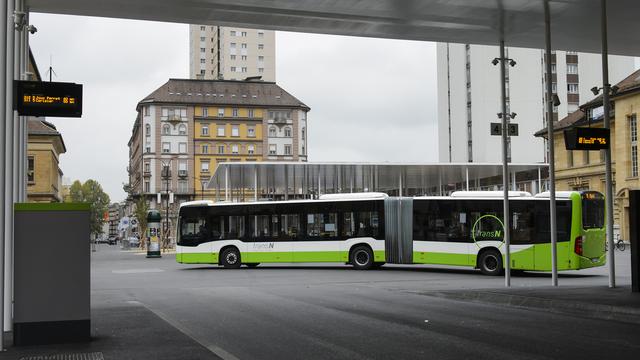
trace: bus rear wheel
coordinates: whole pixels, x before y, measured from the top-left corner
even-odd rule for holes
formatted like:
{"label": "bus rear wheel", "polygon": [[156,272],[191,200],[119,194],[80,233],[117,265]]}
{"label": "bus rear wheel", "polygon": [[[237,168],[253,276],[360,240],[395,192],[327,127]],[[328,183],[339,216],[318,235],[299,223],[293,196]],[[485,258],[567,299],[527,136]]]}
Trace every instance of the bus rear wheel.
{"label": "bus rear wheel", "polygon": [[365,270],[370,269],[373,265],[374,261],[373,254],[371,249],[365,246],[358,246],[352,250],[351,255],[351,263],[356,270]]}
{"label": "bus rear wheel", "polygon": [[491,276],[497,276],[502,273],[503,269],[502,255],[496,250],[487,250],[481,254],[478,262],[478,266],[483,274]]}
{"label": "bus rear wheel", "polygon": [[231,268],[235,269],[240,268],[241,264],[240,252],[235,248],[229,248],[224,250],[221,257],[221,264],[226,268]]}

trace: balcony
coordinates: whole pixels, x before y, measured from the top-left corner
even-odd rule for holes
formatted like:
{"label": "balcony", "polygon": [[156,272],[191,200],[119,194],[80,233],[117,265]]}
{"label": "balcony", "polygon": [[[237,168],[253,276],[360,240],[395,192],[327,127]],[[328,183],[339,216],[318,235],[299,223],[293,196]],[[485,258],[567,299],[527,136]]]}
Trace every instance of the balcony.
{"label": "balcony", "polygon": [[187,177],[188,175],[188,174],[187,170],[179,170],[178,172],[178,176],[182,178]]}

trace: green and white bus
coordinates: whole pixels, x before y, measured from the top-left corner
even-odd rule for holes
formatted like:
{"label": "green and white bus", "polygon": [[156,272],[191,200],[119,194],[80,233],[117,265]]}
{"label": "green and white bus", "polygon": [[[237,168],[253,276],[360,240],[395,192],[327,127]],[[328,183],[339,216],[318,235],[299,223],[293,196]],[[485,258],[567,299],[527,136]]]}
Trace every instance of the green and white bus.
{"label": "green and white bus", "polygon": [[[337,194],[321,196],[320,200],[306,200],[238,203],[216,203],[209,201],[195,201],[182,204],[178,220],[177,262],[187,264],[217,264],[229,268],[238,268],[243,264],[253,268],[261,263],[341,262],[350,264],[357,269],[371,269],[387,263],[402,264],[436,264],[474,267],[489,275],[499,275],[504,268],[503,216],[502,191],[455,192],[446,197],[390,197],[382,193]],[[589,191],[556,192],[557,210],[558,270],[572,270],[605,265],[604,199],[601,193]],[[520,270],[551,271],[551,262],[549,219],[549,193],[534,195],[523,192],[510,192],[511,246],[511,268]]]}

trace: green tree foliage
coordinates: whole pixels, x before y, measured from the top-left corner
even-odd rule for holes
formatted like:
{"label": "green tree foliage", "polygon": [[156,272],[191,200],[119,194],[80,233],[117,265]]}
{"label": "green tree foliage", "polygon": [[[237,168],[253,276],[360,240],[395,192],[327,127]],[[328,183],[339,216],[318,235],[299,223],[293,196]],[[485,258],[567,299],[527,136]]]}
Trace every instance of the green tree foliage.
{"label": "green tree foliage", "polygon": [[138,224],[138,229],[140,237],[140,245],[143,249],[146,245],[146,239],[147,221],[147,214],[149,210],[149,204],[145,201],[144,197],[140,197],[135,203],[136,207],[135,210],[135,214]]}
{"label": "green tree foliage", "polygon": [[69,202],[75,202],[90,203],[90,227],[91,233],[95,236],[102,233],[102,227],[105,221],[104,218],[104,213],[108,211],[108,206],[110,202],[110,198],[103,190],[100,184],[94,180],[90,179],[83,183],[78,180],[74,181],[70,188],[70,193],[68,199]]}

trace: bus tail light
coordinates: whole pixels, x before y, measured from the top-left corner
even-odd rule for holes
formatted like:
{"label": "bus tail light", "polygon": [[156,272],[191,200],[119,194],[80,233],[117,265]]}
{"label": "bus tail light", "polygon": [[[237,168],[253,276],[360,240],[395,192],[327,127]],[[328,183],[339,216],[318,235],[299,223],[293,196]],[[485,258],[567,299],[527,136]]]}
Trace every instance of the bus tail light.
{"label": "bus tail light", "polygon": [[581,236],[579,236],[575,238],[574,252],[579,255],[583,255],[583,237]]}

